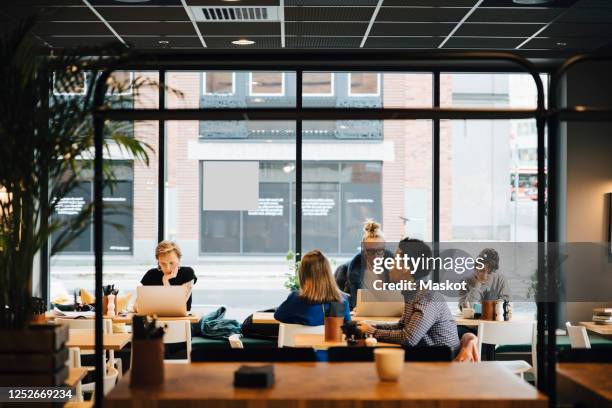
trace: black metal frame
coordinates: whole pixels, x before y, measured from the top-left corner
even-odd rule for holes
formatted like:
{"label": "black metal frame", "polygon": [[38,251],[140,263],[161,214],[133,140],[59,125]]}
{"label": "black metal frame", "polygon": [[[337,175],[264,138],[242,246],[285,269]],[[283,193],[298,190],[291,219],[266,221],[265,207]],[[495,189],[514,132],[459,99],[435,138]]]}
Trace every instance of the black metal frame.
{"label": "black metal frame", "polygon": [[[296,203],[300,203],[302,194],[302,120],[433,119],[433,150],[433,174],[432,197],[434,210],[432,236],[435,245],[439,243],[440,175],[439,144],[441,119],[508,119],[533,118],[537,121],[538,142],[538,242],[545,243],[545,189],[546,181],[545,168],[544,131],[547,114],[544,103],[544,88],[538,70],[532,62],[513,54],[500,52],[421,53],[402,54],[365,52],[342,55],[322,52],[309,57],[302,54],[269,54],[259,53],[194,55],[188,58],[181,56],[179,62],[176,55],[158,56],[148,67],[146,61],[140,65],[115,67],[97,67],[104,70],[96,85],[94,99],[96,108],[93,113],[95,134],[94,187],[94,238],[96,297],[96,372],[96,406],[100,407],[103,401],[102,344],[102,173],[102,144],[104,120],[157,120],[160,124],[160,150],[163,133],[163,123],[168,120],[296,120]],[[106,79],[115,68],[127,69],[156,70],[161,73],[170,70],[268,70],[296,72],[296,108],[203,109],[166,109],[161,92],[159,109],[117,110],[103,108]],[[433,72],[434,107],[421,109],[403,108],[366,109],[314,108],[302,108],[302,73],[309,70],[344,71],[420,72]],[[531,75],[536,85],[537,93],[537,109],[463,109],[441,108],[439,97],[440,72],[509,72],[508,63]],[[548,318],[547,307],[538,301],[538,374],[540,390],[550,394],[554,389],[548,388],[549,381],[541,381],[550,374],[543,366],[544,324]],[[301,255],[301,205],[296,205],[296,254],[298,260]],[[539,256],[538,280],[540,284],[539,293],[546,287],[547,275],[543,256]],[[164,204],[161,200],[158,204],[158,230],[163,232]],[[160,153],[159,189],[164,190],[162,166],[163,157]],[[474,69],[474,61],[489,62],[483,69]],[[158,196],[163,200],[163,191]]]}

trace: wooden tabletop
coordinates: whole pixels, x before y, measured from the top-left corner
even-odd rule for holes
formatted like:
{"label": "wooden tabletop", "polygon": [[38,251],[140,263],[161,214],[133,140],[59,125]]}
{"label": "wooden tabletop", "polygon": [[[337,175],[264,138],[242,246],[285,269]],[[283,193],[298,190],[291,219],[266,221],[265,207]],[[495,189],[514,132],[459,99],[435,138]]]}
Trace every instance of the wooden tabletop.
{"label": "wooden tabletop", "polygon": [[607,325],[597,324],[593,322],[579,322],[579,325],[581,325],[587,328],[587,330],[603,335],[610,336],[612,336],[612,325]]}
{"label": "wooden tabletop", "polygon": [[580,406],[603,407],[612,407],[612,363],[608,364],[600,363],[561,363],[557,365],[557,373],[559,402],[570,404],[580,404]]}
{"label": "wooden tabletop", "polygon": [[151,390],[138,390],[129,388],[129,373],[123,376],[119,383],[105,398],[105,406],[115,408],[152,406],[160,408],[182,406],[195,407],[273,407],[328,408],[341,407],[345,408],[371,406],[379,408],[411,406],[416,404],[420,407],[547,407],[547,398],[536,389],[497,363],[489,362],[469,364],[455,363],[406,363],[399,382],[381,382],[378,378],[374,363],[319,363],[274,363],[275,383],[271,388],[264,389],[248,388],[234,388],[233,383],[234,373],[243,363],[195,363],[183,365],[165,364],[165,386]]}
{"label": "wooden tabletop", "polygon": [[[66,347],[77,347],[83,350],[93,350],[95,347],[95,340],[94,331],[85,329],[82,330],[78,329],[71,329],[69,332],[69,338]],[[113,333],[111,334],[104,334],[103,341],[104,341],[103,348],[109,350],[120,350],[131,341],[132,333]]]}
{"label": "wooden tabletop", "polygon": [[[475,319],[467,319],[454,314],[453,316],[457,325],[470,326],[478,326],[482,322],[486,323],[507,324],[514,322],[524,322],[528,320],[534,320],[527,316],[523,316],[519,314],[509,321],[499,322],[487,320]],[[280,324],[274,317],[274,313],[270,312],[257,312],[253,314],[253,323],[260,324]],[[351,319],[357,321],[362,321],[387,322],[389,323],[398,322],[400,317],[380,316],[351,316]]]}
{"label": "wooden tabletop", "polygon": [[[187,316],[160,317],[158,317],[158,320],[164,320],[168,321],[175,320],[188,320],[192,323],[197,323],[201,319],[202,315],[201,313],[192,312]],[[113,323],[124,323],[131,324],[134,313],[128,313],[124,315],[118,315],[111,318],[107,316],[103,316],[104,319],[112,319]],[[52,321],[56,318],[62,318],[62,316],[56,316],[51,312],[47,312],[45,317],[48,321]],[[94,319],[96,316],[85,317],[89,319]]]}
{"label": "wooden tabletop", "polygon": [[70,368],[68,377],[65,381],[65,384],[69,387],[75,387],[78,383],[80,381],[87,375],[88,371],[88,369],[83,367],[79,367],[77,368]]}
{"label": "wooden tabletop", "polygon": [[[327,349],[331,347],[347,347],[346,341],[334,342],[329,341],[325,341],[324,334],[296,334],[294,337],[294,347],[305,347],[323,350]],[[397,344],[378,342],[376,346],[383,347],[401,347]]]}

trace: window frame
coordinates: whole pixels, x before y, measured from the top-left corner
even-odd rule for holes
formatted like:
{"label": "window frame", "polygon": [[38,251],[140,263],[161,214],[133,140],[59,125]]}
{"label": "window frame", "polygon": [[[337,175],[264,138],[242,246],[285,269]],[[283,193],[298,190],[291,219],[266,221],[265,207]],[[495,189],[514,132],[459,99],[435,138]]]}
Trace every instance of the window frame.
{"label": "window frame", "polygon": [[282,97],[286,96],[285,76],[285,72],[279,71],[255,71],[255,73],[279,73],[281,76],[281,93],[261,93],[253,92],[253,71],[250,71],[248,79],[248,95],[251,96],[257,96],[255,97],[263,96],[278,97]]}
{"label": "window frame", "polygon": [[[106,95],[109,96],[120,96],[133,95],[133,88],[132,84],[134,83],[135,72],[133,71],[129,71],[129,79],[130,83],[128,92],[114,93],[109,93],[107,89]],[[120,72],[122,71],[118,71],[116,72]]]}
{"label": "window frame", "polygon": [[358,94],[352,93],[352,89],[351,82],[353,72],[349,72],[347,78],[347,88],[348,96],[353,97],[381,97],[381,72],[357,72],[360,73],[367,73],[376,74],[377,78],[377,93],[371,94],[373,93],[362,93]]}
{"label": "window frame", "polygon": [[82,71],[77,74],[82,74],[83,76],[84,81],[83,88],[83,92],[78,93],[76,92],[57,92],[56,89],[56,74],[57,73],[53,72],[53,77],[52,79],[53,83],[53,87],[52,91],[53,95],[58,96],[82,96],[87,94],[88,90],[88,73],[84,71]]}
{"label": "window frame", "polygon": [[229,71],[220,70],[221,71],[202,71],[202,95],[209,96],[232,96],[236,94],[236,71],[230,71],[232,75],[232,91],[229,93],[225,93],[207,92],[207,72],[221,72],[225,73]]}
{"label": "window frame", "polygon": [[307,93],[305,92],[303,84],[302,85],[302,93],[303,97],[331,97],[335,96],[335,77],[334,72],[325,72],[315,71],[312,71],[303,73],[317,73],[321,74],[321,73],[325,74],[326,73],[330,74],[331,78],[330,83],[330,93]]}

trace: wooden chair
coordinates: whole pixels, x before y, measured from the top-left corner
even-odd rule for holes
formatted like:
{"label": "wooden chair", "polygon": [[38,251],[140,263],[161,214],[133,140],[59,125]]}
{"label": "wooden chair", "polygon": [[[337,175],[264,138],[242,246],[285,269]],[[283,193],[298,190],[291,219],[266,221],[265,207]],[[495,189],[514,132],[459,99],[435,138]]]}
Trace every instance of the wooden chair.
{"label": "wooden chair", "polygon": [[167,329],[163,339],[163,344],[171,344],[186,343],[187,353],[187,359],[165,359],[164,363],[190,363],[191,361],[192,342],[191,333],[191,323],[187,320],[165,320],[161,319],[156,322],[159,326],[165,325]]}
{"label": "wooden chair", "polygon": [[586,328],[583,326],[572,326],[570,322],[566,322],[566,327],[568,335],[570,340],[570,344],[572,349],[579,348],[588,349],[592,348],[590,342]]}
{"label": "wooden chair", "polygon": [[295,324],[279,323],[278,340],[278,348],[287,347],[293,347],[295,343],[294,339],[296,334],[324,334],[324,326],[310,326]]}
{"label": "wooden chair", "polygon": [[504,366],[524,379],[524,373],[532,372],[537,381],[535,365],[537,361],[536,346],[537,337],[536,336],[536,322],[513,322],[509,323],[497,322],[481,322],[478,329],[478,346],[479,354],[482,355],[482,344],[491,344],[516,345],[530,343],[531,347],[532,365],[523,360],[503,361],[498,361]]}

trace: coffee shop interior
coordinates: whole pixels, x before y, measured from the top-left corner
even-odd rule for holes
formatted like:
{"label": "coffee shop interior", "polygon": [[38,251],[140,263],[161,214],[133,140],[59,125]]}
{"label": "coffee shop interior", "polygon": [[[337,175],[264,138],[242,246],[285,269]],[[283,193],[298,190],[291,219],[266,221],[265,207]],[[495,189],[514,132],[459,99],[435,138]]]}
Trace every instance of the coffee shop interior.
{"label": "coffee shop interior", "polygon": [[599,0],[25,0],[0,3],[0,407],[17,401],[68,407],[205,406],[397,407],[612,407],[612,138],[608,131],[612,118],[612,2]]}

